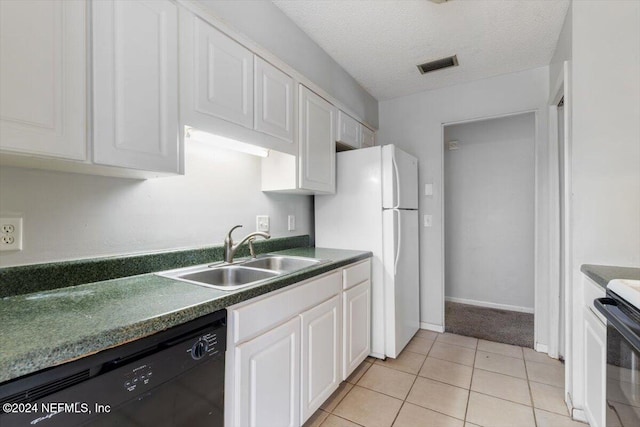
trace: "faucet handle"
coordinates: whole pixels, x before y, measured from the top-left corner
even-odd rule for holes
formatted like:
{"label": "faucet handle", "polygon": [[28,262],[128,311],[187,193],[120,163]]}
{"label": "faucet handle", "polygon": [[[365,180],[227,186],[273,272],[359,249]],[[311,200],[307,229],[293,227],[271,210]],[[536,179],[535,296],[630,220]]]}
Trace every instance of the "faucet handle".
{"label": "faucet handle", "polygon": [[226,238],[226,241],[232,241],[232,237],[231,236],[233,231],[238,228],[242,228],[244,226],[242,225],[237,225],[233,227],[229,230],[229,231]]}

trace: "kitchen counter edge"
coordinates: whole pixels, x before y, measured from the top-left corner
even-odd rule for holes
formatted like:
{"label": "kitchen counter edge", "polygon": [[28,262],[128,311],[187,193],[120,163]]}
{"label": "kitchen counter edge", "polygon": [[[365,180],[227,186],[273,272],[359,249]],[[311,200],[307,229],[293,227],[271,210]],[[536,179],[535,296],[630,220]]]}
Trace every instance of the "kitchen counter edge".
{"label": "kitchen counter edge", "polygon": [[583,264],[580,269],[580,271],[600,286],[605,289],[610,281],[616,279],[636,280],[640,280],[640,268],[632,267],[625,267],[601,265]]}
{"label": "kitchen counter edge", "polygon": [[[340,250],[310,247],[312,248],[296,248],[271,253],[320,259],[328,261],[302,270],[274,278],[263,284],[234,291],[218,291],[213,298],[173,310],[105,330],[101,330],[58,343],[43,341],[41,346],[29,352],[21,352],[19,348],[15,348],[0,356],[0,384],[5,382],[56,366],[145,337],[219,310],[306,280],[322,274],[371,257],[373,253],[366,251]],[[148,274],[105,281],[125,285],[128,281],[143,279],[149,283],[166,281],[177,282],[148,272]],[[102,282],[96,282],[91,284],[81,285],[86,287],[103,286]],[[199,285],[184,284],[191,287]]]}

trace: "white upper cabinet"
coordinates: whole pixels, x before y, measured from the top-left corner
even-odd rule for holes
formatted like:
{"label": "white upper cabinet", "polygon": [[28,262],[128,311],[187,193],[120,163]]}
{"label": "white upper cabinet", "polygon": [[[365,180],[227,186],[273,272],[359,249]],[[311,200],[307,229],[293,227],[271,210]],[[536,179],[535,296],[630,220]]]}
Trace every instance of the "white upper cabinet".
{"label": "white upper cabinet", "polygon": [[86,160],[86,4],[83,0],[9,1],[2,0],[0,7],[0,149],[7,152],[81,160]]}
{"label": "white upper cabinet", "polygon": [[194,40],[193,75],[186,74],[185,78],[193,80],[194,95],[193,99],[195,114],[205,116],[214,116],[249,128],[253,128],[253,64],[254,56],[252,52],[219,31],[198,17],[192,17],[192,26]]}
{"label": "white upper cabinet", "polygon": [[299,125],[299,163],[300,189],[321,193],[335,193],[335,156],[336,152],[335,141],[335,132],[337,108],[323,98],[304,86],[300,84]]}
{"label": "white upper cabinet", "polygon": [[360,148],[361,142],[361,124],[356,120],[342,111],[338,111],[338,129],[337,142],[344,144],[352,148]]}
{"label": "white upper cabinet", "polygon": [[168,0],[142,0],[138,1],[96,1],[92,2],[93,46],[93,56],[94,162],[100,164],[163,172],[178,172],[180,168],[178,133],[178,28],[176,4]]}
{"label": "white upper cabinet", "polygon": [[180,9],[181,99],[181,121],[183,125],[250,144],[295,155],[298,150],[294,140],[295,124],[295,98],[293,78],[260,57],[216,28],[200,17],[186,9]]}
{"label": "white upper cabinet", "polygon": [[294,99],[294,83],[291,77],[256,55],[255,60],[255,103],[254,107],[255,117],[255,129],[273,136],[280,138],[293,145],[294,129],[293,111]]}
{"label": "white upper cabinet", "polygon": [[375,132],[367,127],[363,125],[361,127],[361,148],[365,148],[374,146],[375,144]]}
{"label": "white upper cabinet", "polygon": [[336,139],[352,148],[373,144],[373,135],[355,119],[337,110],[339,103],[289,66],[190,2],[170,0],[0,0],[0,164],[14,166],[122,177],[145,178],[184,173],[184,130],[186,126],[272,150],[262,164],[262,190],[306,194],[335,193],[335,161]]}

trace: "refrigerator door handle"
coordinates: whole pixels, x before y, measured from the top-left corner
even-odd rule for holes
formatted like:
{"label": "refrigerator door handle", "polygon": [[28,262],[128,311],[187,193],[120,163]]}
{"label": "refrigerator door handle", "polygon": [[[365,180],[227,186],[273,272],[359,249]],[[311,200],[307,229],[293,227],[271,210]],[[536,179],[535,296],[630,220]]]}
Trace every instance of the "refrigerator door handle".
{"label": "refrigerator door handle", "polygon": [[395,209],[399,208],[400,204],[400,181],[399,172],[396,160],[395,159],[395,153],[392,153],[392,154],[391,158],[395,176],[396,186],[396,190],[395,195],[397,198],[397,204],[392,208]]}
{"label": "refrigerator door handle", "polygon": [[399,210],[395,209],[394,210],[394,214],[397,214],[398,222],[396,241],[397,239],[397,246],[395,259],[394,264],[394,276],[397,275],[397,268],[400,256],[401,248],[401,238],[402,234],[401,225],[401,214]]}

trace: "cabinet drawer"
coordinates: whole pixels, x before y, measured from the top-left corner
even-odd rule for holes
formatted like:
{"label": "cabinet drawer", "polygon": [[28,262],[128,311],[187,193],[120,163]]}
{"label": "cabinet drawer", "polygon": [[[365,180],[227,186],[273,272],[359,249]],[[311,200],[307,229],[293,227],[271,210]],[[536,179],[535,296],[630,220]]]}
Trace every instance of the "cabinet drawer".
{"label": "cabinet drawer", "polygon": [[366,260],[352,266],[348,267],[343,270],[343,289],[348,289],[366,280],[370,279],[371,270],[370,261],[369,259]]}
{"label": "cabinet drawer", "polygon": [[310,307],[314,306],[326,300],[340,292],[341,282],[340,271],[338,270],[327,275],[312,279],[306,283],[291,289],[241,307],[232,309],[231,315],[235,324],[233,342],[238,343],[244,341],[264,332]]}

